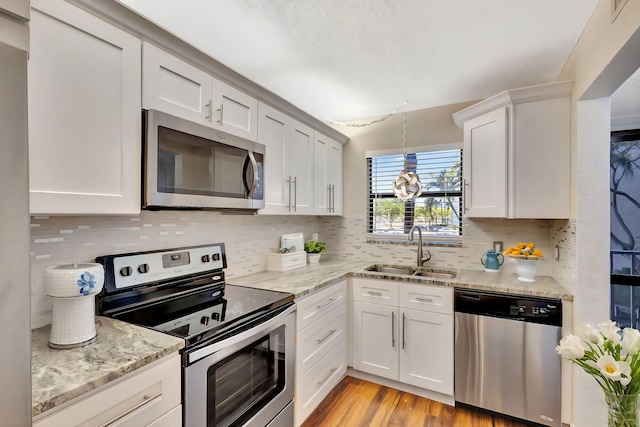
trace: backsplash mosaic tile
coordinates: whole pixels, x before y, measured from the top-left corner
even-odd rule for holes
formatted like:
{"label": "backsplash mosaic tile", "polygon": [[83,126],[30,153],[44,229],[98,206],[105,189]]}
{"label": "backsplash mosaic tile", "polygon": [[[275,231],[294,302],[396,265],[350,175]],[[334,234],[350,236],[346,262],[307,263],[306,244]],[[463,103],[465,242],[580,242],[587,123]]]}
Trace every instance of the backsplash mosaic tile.
{"label": "backsplash mosaic tile", "polygon": [[[427,246],[433,258],[426,264],[438,268],[483,269],[480,260],[487,250],[493,249],[493,241],[503,241],[504,248],[515,245],[519,242],[532,240],[545,255],[539,266],[539,275],[551,276],[556,263],[552,256],[552,247],[550,243],[550,222],[546,220],[528,220],[466,219],[463,225],[464,234],[461,247]],[[366,225],[367,217],[324,217],[320,220],[321,226],[321,234],[326,236],[331,243],[327,250],[341,257],[353,257],[364,260],[369,259],[389,263],[416,264],[416,240],[403,244],[394,244],[367,242]],[[501,269],[515,273],[516,269],[515,263],[507,259]]]}
{"label": "backsplash mosaic tile", "polygon": [[[219,212],[145,211],[138,216],[80,217],[31,217],[31,265],[32,329],[52,323],[52,304],[45,294],[44,273],[46,266],[92,261],[99,255],[142,251],[220,242],[226,243],[228,262],[227,277],[241,276],[267,270],[267,253],[278,250],[281,234],[303,232],[307,240],[311,234],[318,231],[320,240],[326,241],[329,256],[388,263],[412,264],[416,263],[416,245],[402,242],[391,244],[380,242],[367,242],[365,217],[270,216],[262,215],[226,215]],[[539,275],[552,275],[562,284],[573,282],[571,268],[575,271],[575,259],[568,255],[575,246],[575,222],[559,221],[474,219],[465,221],[462,247],[428,246],[433,258],[426,264],[437,268],[469,269],[482,270],[480,259],[487,250],[492,249],[492,241],[502,240],[506,248],[520,241],[533,240],[546,255],[539,265]],[[553,248],[559,241],[564,255],[559,263],[553,259]],[[515,264],[507,260],[501,269],[507,273],[515,273]]]}
{"label": "backsplash mosaic tile", "polygon": [[[558,244],[559,252],[559,262],[555,263],[552,274],[556,281],[573,293],[577,293],[576,236],[576,219],[569,220],[557,220],[551,221],[550,227],[551,241],[551,247],[554,248]],[[551,252],[552,256],[555,252]]]}
{"label": "backsplash mosaic tile", "polygon": [[320,227],[318,218],[313,216],[295,216],[287,217],[256,215],[227,215],[217,212],[196,211],[192,212],[176,211],[145,212],[135,217],[70,217],[31,217],[31,285],[32,329],[52,323],[52,302],[45,295],[44,273],[47,266],[94,261],[97,256],[111,254],[170,248],[220,242],[225,242],[228,262],[227,277],[245,275],[266,270],[267,264],[267,253],[276,251],[279,247],[281,234],[302,231],[307,239],[314,232],[318,232]]}

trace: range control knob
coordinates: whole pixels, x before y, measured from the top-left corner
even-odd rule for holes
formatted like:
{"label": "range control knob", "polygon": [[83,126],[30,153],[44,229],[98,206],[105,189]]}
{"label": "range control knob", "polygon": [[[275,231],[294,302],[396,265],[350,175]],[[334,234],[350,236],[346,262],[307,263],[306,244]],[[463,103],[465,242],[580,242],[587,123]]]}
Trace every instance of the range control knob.
{"label": "range control knob", "polygon": [[220,254],[218,253],[216,253],[212,255],[212,259],[215,261],[219,261],[220,259]]}
{"label": "range control knob", "polygon": [[211,319],[207,316],[203,316],[200,321],[202,325],[208,325],[210,320]]}
{"label": "range control knob", "polygon": [[203,255],[201,258],[202,262],[205,263],[209,262],[210,260],[210,256],[208,255]]}
{"label": "range control knob", "polygon": [[133,271],[131,267],[127,266],[126,267],[122,267],[120,270],[120,275],[126,277],[131,275]]}
{"label": "range control knob", "polygon": [[146,264],[143,264],[139,265],[137,269],[139,273],[143,274],[148,273],[149,269],[149,265],[145,263]]}

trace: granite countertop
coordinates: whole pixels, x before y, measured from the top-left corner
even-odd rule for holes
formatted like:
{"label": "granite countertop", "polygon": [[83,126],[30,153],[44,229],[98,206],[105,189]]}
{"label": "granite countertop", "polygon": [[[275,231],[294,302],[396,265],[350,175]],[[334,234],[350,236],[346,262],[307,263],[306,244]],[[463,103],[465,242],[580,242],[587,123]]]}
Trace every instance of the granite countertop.
{"label": "granite countertop", "polygon": [[[545,276],[537,276],[535,283],[528,283],[519,281],[516,273],[488,273],[481,270],[455,270],[456,274],[455,278],[434,278],[411,276],[373,272],[365,269],[380,262],[373,261],[323,260],[318,264],[309,264],[305,267],[285,272],[268,271],[235,278],[230,278],[226,281],[230,284],[293,293],[297,299],[320,288],[334,284],[350,276],[355,277],[386,279],[418,284],[438,285],[463,289],[470,289],[569,300],[573,300],[573,295],[551,277]],[[432,269],[427,267],[422,270],[446,272],[451,270]]]}
{"label": "granite countertop", "polygon": [[64,350],[49,349],[50,325],[32,330],[32,417],[42,413],[127,374],[152,362],[177,351],[184,347],[184,340],[168,335],[106,317],[96,316],[97,341],[84,347]]}

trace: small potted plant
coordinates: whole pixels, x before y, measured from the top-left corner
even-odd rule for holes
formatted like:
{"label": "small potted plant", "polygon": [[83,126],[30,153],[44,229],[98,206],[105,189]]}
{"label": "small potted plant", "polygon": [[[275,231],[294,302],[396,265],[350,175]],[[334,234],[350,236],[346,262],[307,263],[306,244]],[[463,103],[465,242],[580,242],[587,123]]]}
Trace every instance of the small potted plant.
{"label": "small potted plant", "polygon": [[308,262],[312,264],[318,263],[320,259],[320,255],[326,251],[325,243],[323,242],[312,240],[310,240],[304,243],[304,249],[307,254]]}

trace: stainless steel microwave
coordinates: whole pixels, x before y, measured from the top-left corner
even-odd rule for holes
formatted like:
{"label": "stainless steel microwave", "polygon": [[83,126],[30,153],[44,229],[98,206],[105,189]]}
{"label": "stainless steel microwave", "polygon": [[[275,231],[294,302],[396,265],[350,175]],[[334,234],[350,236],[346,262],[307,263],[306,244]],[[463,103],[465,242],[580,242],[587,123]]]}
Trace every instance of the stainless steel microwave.
{"label": "stainless steel microwave", "polygon": [[143,171],[142,208],[149,209],[264,209],[263,183],[265,146],[221,131],[155,110],[143,110],[144,135],[143,140]]}

